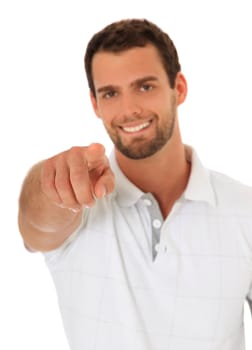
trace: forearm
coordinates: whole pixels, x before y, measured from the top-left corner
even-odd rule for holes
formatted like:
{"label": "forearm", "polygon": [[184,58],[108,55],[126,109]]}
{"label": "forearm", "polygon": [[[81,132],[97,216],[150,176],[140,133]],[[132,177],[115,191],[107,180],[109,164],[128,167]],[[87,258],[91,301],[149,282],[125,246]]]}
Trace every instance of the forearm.
{"label": "forearm", "polygon": [[105,150],[103,146],[99,144],[92,144],[87,147],[73,147],[35,165],[30,171],[24,181],[20,195],[19,208],[19,227],[22,235],[27,246],[32,249],[41,251],[54,249],[64,242],[65,239],[75,231],[81,222],[83,207],[95,205],[95,199],[103,198],[107,194],[111,193],[114,188],[114,175],[110,168],[108,159],[105,154]]}

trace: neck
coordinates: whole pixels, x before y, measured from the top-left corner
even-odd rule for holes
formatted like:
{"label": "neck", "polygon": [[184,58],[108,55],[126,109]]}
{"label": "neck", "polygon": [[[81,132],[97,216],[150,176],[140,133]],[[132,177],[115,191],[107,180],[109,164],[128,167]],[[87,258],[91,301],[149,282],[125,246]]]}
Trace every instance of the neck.
{"label": "neck", "polygon": [[116,155],[118,163],[121,169],[131,182],[133,183],[144,192],[152,193],[158,202],[164,218],[168,215],[174,203],[182,194],[187,184],[190,173],[190,165],[186,159],[185,148],[181,140],[179,129],[175,128],[173,136],[169,141],[161,150],[151,157],[139,160],[133,160],[126,157],[116,150]]}

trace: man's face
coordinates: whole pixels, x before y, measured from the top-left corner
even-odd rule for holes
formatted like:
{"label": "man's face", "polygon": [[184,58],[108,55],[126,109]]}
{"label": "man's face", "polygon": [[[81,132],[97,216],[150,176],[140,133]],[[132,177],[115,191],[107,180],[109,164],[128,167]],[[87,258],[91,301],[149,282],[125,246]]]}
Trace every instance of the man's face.
{"label": "man's face", "polygon": [[118,53],[99,52],[94,56],[92,68],[96,97],[91,96],[93,106],[97,116],[101,118],[107,131],[117,150],[126,156],[133,159],[141,159],[151,156],[161,149],[168,142],[172,136],[177,110],[177,99],[176,88],[171,90],[168,78],[156,49],[153,45],[149,45],[145,47],[139,47]]}

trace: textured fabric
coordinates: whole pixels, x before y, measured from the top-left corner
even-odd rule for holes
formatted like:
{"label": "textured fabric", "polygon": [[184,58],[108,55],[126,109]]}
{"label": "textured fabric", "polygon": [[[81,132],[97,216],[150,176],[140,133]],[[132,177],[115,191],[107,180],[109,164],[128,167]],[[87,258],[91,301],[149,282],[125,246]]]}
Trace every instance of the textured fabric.
{"label": "textured fabric", "polygon": [[[55,284],[64,325],[71,350],[245,350],[243,320],[244,300],[252,300],[252,189],[222,174],[205,169],[193,149],[187,148],[188,158],[192,163],[191,175],[186,189],[165,220],[160,220],[155,199],[151,194],[145,194],[128,181],[118,167],[112,154],[111,164],[116,176],[116,189],[110,196],[98,201],[92,209],[85,210],[81,226],[59,249],[45,254],[45,258]],[[153,255],[153,241],[156,247]]]}

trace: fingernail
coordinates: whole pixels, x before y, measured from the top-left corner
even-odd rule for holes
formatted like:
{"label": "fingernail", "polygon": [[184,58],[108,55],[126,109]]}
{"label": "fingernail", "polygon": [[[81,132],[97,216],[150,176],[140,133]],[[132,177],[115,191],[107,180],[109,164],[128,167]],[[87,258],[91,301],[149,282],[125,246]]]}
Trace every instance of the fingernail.
{"label": "fingernail", "polygon": [[93,202],[85,203],[83,206],[83,207],[88,209],[89,208],[93,207],[95,203],[95,201],[91,201]]}
{"label": "fingernail", "polygon": [[105,196],[107,191],[106,190],[105,186],[102,186],[101,189],[101,197],[104,197]]}
{"label": "fingernail", "polygon": [[79,212],[80,210],[80,208],[69,208],[69,210],[75,213]]}

